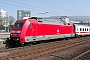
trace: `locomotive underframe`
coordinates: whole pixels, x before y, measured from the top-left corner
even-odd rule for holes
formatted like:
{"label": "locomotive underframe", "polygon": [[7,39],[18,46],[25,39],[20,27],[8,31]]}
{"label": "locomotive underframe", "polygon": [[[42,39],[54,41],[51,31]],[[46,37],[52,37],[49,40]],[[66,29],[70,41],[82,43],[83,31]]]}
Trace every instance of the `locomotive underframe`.
{"label": "locomotive underframe", "polygon": [[20,40],[19,38],[7,38],[6,43],[6,47],[13,47],[16,46],[14,47],[19,46],[21,45]]}

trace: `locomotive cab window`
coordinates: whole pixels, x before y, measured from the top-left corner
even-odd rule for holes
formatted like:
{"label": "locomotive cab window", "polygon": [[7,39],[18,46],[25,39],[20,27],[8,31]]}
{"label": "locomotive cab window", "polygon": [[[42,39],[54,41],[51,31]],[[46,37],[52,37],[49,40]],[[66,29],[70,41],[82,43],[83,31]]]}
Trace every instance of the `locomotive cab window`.
{"label": "locomotive cab window", "polygon": [[16,23],[15,23],[13,27],[16,28],[22,28],[24,23],[25,22],[18,22]]}
{"label": "locomotive cab window", "polygon": [[30,23],[29,28],[32,28],[32,24],[31,25]]}

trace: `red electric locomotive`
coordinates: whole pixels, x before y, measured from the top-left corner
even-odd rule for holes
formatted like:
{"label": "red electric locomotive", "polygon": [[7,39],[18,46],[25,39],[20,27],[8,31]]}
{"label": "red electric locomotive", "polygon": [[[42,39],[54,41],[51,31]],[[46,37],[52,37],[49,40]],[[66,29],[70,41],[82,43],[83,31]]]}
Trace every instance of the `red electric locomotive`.
{"label": "red electric locomotive", "polygon": [[63,38],[74,37],[75,35],[75,31],[74,26],[69,24],[65,24],[65,22],[61,21],[63,20],[59,18],[57,19],[50,19],[52,18],[49,19],[45,18],[47,19],[37,18],[38,19],[32,18],[28,18],[30,19],[17,20],[14,25],[10,34],[10,38],[9,41],[11,41],[16,44],[26,44],[32,42],[46,40],[55,39],[59,38]]}

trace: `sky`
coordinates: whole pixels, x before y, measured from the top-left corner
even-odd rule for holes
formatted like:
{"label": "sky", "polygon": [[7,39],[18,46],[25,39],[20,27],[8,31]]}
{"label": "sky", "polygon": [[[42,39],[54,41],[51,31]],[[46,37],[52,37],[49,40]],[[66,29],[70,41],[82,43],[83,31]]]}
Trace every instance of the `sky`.
{"label": "sky", "polygon": [[[30,10],[31,12],[31,16],[43,17],[56,16],[90,16],[90,0],[0,0],[0,9],[2,9],[6,11],[7,11],[8,14],[12,16],[16,19],[17,19],[17,10]],[[39,14],[41,13],[45,13],[47,14]],[[48,13],[46,13],[47,11]]]}

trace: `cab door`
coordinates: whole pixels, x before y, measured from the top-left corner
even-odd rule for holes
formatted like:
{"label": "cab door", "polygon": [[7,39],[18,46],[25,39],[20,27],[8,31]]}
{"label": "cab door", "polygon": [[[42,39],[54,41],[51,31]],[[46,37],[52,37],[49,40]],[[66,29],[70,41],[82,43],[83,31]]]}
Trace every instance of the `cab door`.
{"label": "cab door", "polygon": [[33,36],[37,36],[37,24],[30,24],[29,29],[30,27],[31,35]]}
{"label": "cab door", "polygon": [[37,36],[37,24],[33,23],[35,24],[32,24],[33,28],[32,26],[32,32],[33,36]]}
{"label": "cab door", "polygon": [[31,32],[31,36],[33,36],[34,28],[33,30],[33,25],[32,22],[29,26],[30,32]]}

